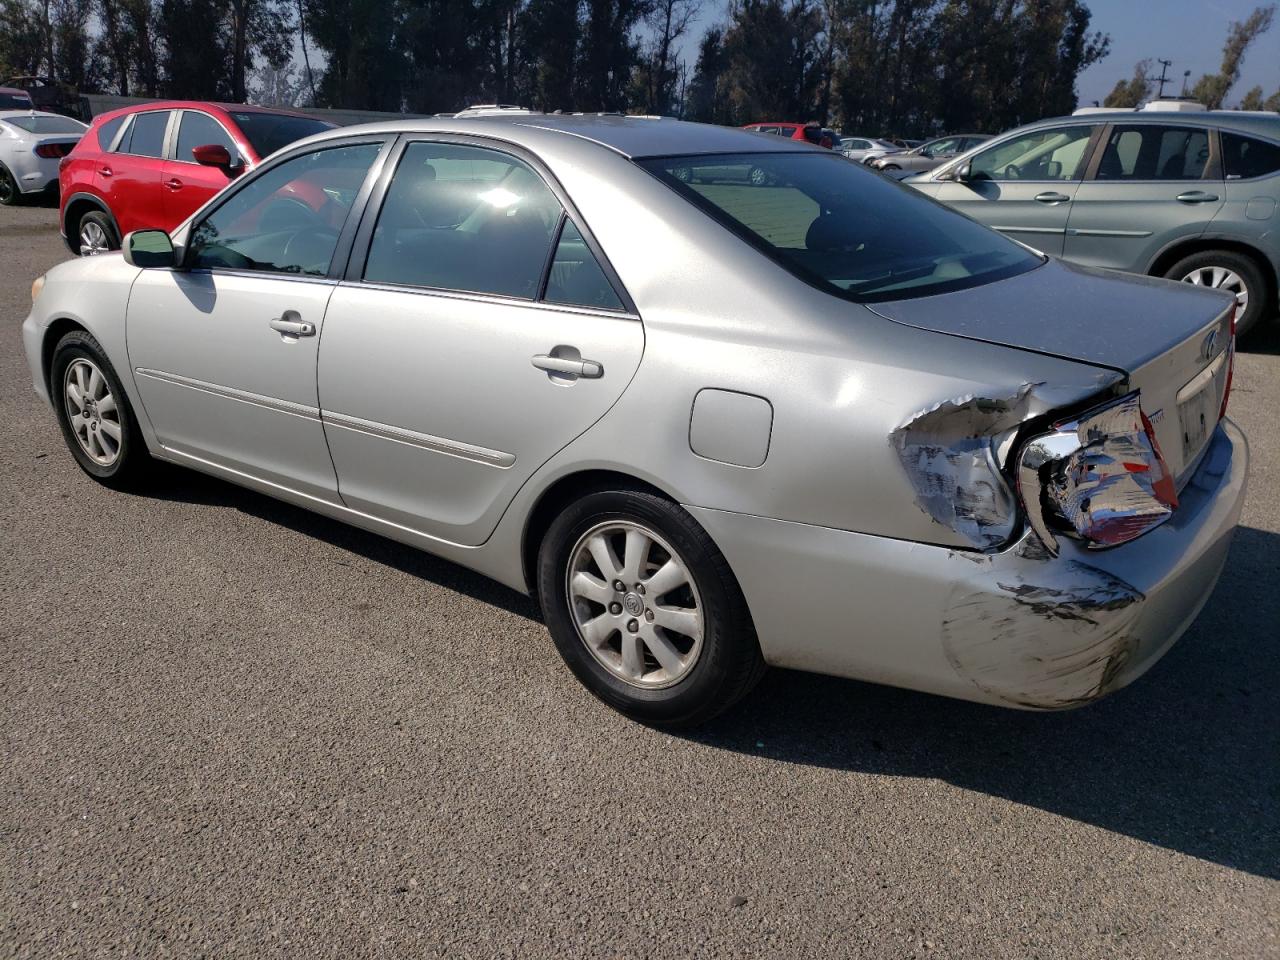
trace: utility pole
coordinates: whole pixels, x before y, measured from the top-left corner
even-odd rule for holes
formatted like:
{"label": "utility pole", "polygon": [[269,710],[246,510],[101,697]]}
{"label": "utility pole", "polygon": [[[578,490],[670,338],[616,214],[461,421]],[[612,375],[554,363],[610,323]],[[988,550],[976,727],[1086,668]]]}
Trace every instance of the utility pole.
{"label": "utility pole", "polygon": [[1172,64],[1172,60],[1158,59],[1158,61],[1162,66],[1162,72],[1157,81],[1159,85],[1159,89],[1157,95],[1157,99],[1163,99],[1164,87],[1169,81],[1166,75],[1167,68]]}
{"label": "utility pole", "polygon": [[1184,74],[1181,93],[1183,99],[1187,98],[1188,94],[1187,87],[1191,73],[1191,70],[1186,70]]}

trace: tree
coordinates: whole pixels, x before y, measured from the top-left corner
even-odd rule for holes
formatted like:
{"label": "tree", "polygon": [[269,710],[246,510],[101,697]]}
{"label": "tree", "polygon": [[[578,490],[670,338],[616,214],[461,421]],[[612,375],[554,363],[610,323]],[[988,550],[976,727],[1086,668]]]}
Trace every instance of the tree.
{"label": "tree", "polygon": [[1240,102],[1238,109],[1248,111],[1259,111],[1265,109],[1263,88],[1260,86],[1255,86],[1246,93]]}
{"label": "tree", "polygon": [[577,85],[576,106],[582,111],[622,111],[627,105],[627,93],[633,68],[638,58],[638,45],[633,36],[636,25],[649,12],[651,0],[584,0],[585,16],[580,38],[577,63]]}
{"label": "tree", "polygon": [[520,28],[524,53],[519,93],[530,106],[544,111],[569,110],[573,108],[576,83],[577,51],[580,43],[581,27],[578,15],[578,0],[531,0],[521,13]]}
{"label": "tree", "polygon": [[1191,95],[1210,109],[1220,109],[1232,87],[1239,79],[1242,64],[1247,50],[1258,37],[1270,29],[1276,10],[1276,4],[1263,7],[1257,7],[1246,20],[1232,22],[1224,45],[1221,69],[1218,74],[1206,74],[1196,83]]}
{"label": "tree", "polygon": [[45,52],[45,40],[42,24],[37,22],[35,11],[26,0],[0,0],[0,64],[5,76],[12,74],[38,74]]}
{"label": "tree", "polygon": [[1277,112],[1280,112],[1280,89],[1268,99],[1264,104],[1264,109]]}
{"label": "tree", "polygon": [[655,0],[646,20],[651,32],[651,38],[644,51],[644,56],[638,72],[640,99],[646,113],[656,115],[666,115],[676,112],[675,103],[677,93],[678,65],[674,56],[674,46],[686,33],[700,10],[700,0]]}
{"label": "tree", "polygon": [[1152,61],[1144,58],[1135,65],[1133,76],[1130,80],[1119,80],[1103,102],[1103,106],[1121,109],[1134,108],[1146,101],[1150,95],[1153,82],[1150,76]]}
{"label": "tree", "polygon": [[692,120],[711,123],[730,123],[727,99],[722,88],[722,77],[726,74],[728,63],[724,48],[722,28],[713,26],[706,31],[699,44],[699,52],[693,76],[687,95],[686,116]]}

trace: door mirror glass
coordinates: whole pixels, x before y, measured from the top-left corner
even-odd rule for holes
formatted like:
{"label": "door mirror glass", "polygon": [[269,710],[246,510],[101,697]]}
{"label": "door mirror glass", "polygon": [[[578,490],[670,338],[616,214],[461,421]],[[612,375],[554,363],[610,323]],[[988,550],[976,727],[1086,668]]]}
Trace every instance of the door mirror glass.
{"label": "door mirror glass", "polygon": [[131,265],[142,268],[172,268],[175,264],[175,249],[169,235],[164,231],[156,229],[142,229],[130,233],[124,238],[123,249],[124,259]]}

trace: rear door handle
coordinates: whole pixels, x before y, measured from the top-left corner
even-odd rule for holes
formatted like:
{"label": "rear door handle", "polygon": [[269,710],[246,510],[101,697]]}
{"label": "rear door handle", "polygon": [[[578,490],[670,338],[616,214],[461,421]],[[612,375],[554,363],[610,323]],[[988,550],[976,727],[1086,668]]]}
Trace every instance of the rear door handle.
{"label": "rear door handle", "polygon": [[113,174],[112,168],[103,166],[105,167],[100,168],[99,173],[102,176],[107,177],[111,177]]}
{"label": "rear door handle", "polygon": [[1183,203],[1192,204],[1211,202],[1215,202],[1219,199],[1218,196],[1206,193],[1202,191],[1190,191],[1177,195],[1176,200]]}
{"label": "rear door handle", "polygon": [[297,311],[289,310],[283,313],[281,317],[275,318],[269,321],[269,326],[286,338],[310,337],[315,335],[316,331],[315,325],[309,322],[302,321]]}
{"label": "rear door handle", "polygon": [[1047,204],[1055,204],[1069,201],[1071,198],[1064,194],[1053,192],[1045,192],[1039,194],[1034,197],[1035,201]]}
{"label": "rear door handle", "polygon": [[532,358],[532,365],[536,368],[552,373],[573,377],[580,377],[586,379],[595,379],[603,376],[603,368],[600,363],[589,360],[576,360],[548,355],[537,355]]}
{"label": "rear door handle", "polygon": [[175,191],[181,189],[183,185],[182,181],[176,178],[172,178],[165,182],[165,186],[169,189]]}

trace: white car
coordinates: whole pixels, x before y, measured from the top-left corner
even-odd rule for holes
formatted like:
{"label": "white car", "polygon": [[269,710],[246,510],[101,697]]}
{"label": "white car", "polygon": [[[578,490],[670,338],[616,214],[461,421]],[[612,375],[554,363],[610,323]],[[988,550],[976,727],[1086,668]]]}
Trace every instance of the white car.
{"label": "white car", "polygon": [[840,140],[837,148],[846,158],[858,162],[864,162],[894,152],[899,152],[900,148],[892,144],[871,138],[847,137]]}
{"label": "white car", "polygon": [[57,190],[60,160],[70,152],[87,129],[86,125],[74,119],[57,114],[31,110],[21,111],[0,111],[0,205],[16,204],[22,196]]}

